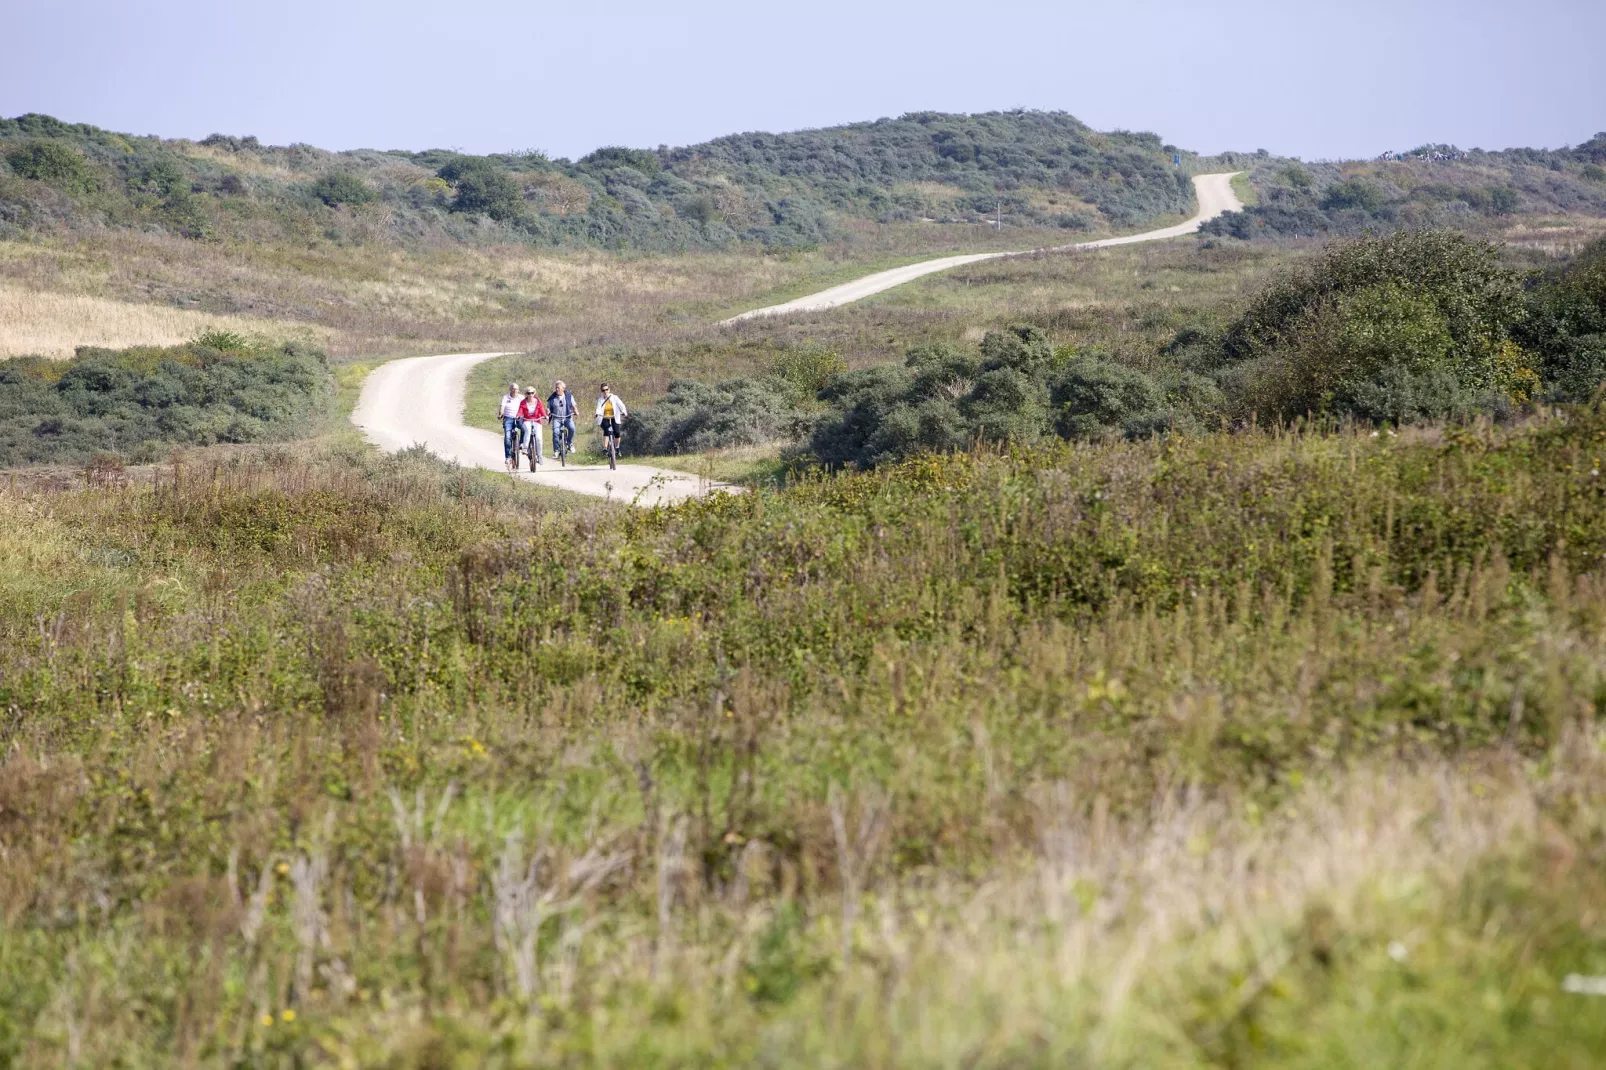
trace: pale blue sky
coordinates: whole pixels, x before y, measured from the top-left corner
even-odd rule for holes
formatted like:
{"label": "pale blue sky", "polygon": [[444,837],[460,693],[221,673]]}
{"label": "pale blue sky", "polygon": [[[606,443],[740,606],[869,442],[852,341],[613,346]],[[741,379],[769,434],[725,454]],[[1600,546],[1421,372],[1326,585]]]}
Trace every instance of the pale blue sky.
{"label": "pale blue sky", "polygon": [[1575,144],[1606,128],[1606,0],[1270,2],[1266,0],[1129,0],[1123,3],[903,2],[571,4],[465,0],[263,0],[248,4],[217,0],[5,0],[0,15],[0,116],[37,111],[122,131],[198,138],[214,131],[340,149],[454,147],[478,153],[533,148],[574,158],[602,144],[677,145],[744,130],[790,130],[924,110],[976,111],[1022,107],[1068,110],[1097,128],[1145,129],[1202,152],[1259,147],[1308,158],[1364,156],[1439,140],[1486,148]]}

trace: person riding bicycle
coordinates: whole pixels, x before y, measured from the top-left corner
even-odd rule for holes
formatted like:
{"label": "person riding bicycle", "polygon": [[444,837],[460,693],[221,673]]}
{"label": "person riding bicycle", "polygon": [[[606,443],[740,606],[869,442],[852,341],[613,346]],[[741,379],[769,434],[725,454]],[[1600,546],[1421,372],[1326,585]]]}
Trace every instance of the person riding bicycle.
{"label": "person riding bicycle", "polygon": [[595,420],[603,432],[605,448],[610,438],[617,452],[620,442],[622,424],[628,416],[628,410],[621,398],[611,392],[609,384],[603,382],[600,386],[600,394],[595,407]]}
{"label": "person riding bicycle", "polygon": [[532,385],[525,389],[524,398],[520,405],[519,412],[523,434],[522,445],[525,450],[532,451],[533,463],[537,465],[544,463],[542,444],[542,425],[547,418],[547,410],[539,395],[536,387]]}
{"label": "person riding bicycle", "polygon": [[577,405],[573,395],[568,389],[564,380],[555,381],[555,388],[546,401],[553,437],[553,447],[555,452],[560,449],[558,436],[566,430],[567,442],[563,452],[571,451],[577,430],[576,425]]}
{"label": "person riding bicycle", "polygon": [[509,382],[507,393],[500,400],[498,416],[502,424],[504,443],[504,464],[510,472],[517,469],[517,453],[519,441],[519,408],[522,403],[517,382]]}

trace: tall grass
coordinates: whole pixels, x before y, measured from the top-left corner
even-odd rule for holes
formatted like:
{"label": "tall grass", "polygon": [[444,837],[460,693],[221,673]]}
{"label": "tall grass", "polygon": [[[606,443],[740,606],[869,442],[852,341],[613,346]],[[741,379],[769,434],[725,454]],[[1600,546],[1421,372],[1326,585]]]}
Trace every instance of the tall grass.
{"label": "tall grass", "polygon": [[0,1052],[16,1064],[393,1064],[1230,1065],[1533,1062],[1583,1066],[1604,1042],[1594,1005],[1560,980],[1602,971],[1600,698],[1606,691],[1602,492],[1593,473],[1606,416],[1574,410],[1518,427],[1381,437],[1276,433],[957,456],[668,510],[557,509],[510,484],[409,455],[378,468],[360,450],[182,459],[114,486],[19,478],[0,495]]}

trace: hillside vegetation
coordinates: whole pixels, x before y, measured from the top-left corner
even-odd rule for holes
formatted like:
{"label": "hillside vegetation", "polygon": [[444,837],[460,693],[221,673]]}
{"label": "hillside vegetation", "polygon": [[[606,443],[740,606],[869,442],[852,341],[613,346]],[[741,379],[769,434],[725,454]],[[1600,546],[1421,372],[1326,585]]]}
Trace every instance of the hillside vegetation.
{"label": "hillside vegetation", "polygon": [[[1228,222],[1258,246],[1279,250],[1310,235],[1436,223],[1555,250],[1599,234],[1604,223],[1590,145],[1554,153],[1528,150],[1353,165],[1304,165],[1258,153],[1202,159],[1146,134],[1094,132],[1065,114],[1018,111],[965,116],[928,113],[791,134],[739,134],[684,148],[601,149],[576,162],[530,152],[478,157],[447,152],[325,151],[307,145],[267,146],[250,137],[217,135],[195,142],[120,134],[33,114],[0,121],[0,318],[0,355],[68,356],[77,346],[174,345],[210,327],[314,345],[336,356],[498,349],[550,351],[602,344],[655,345],[731,314],[936,252],[1045,246],[1174,220],[1192,210],[1188,173],[1251,168],[1262,209],[1298,193],[1322,217],[1311,225],[1301,199],[1294,224],[1271,226],[1258,216]],[[1362,208],[1338,207],[1349,189]]]}
{"label": "hillside vegetation", "polygon": [[273,441],[305,436],[321,430],[329,417],[334,384],[323,353],[294,345],[272,346],[225,332],[212,332],[185,346],[114,351],[85,348],[67,362],[25,358],[0,360],[0,466],[37,462],[80,462],[102,454],[106,463],[147,462],[161,455],[166,447]]}
{"label": "hillside vegetation", "polygon": [[1446,227],[1485,229],[1518,216],[1540,214],[1606,216],[1606,131],[1579,146],[1553,151],[1526,149],[1463,152],[1451,146],[1427,146],[1372,162],[1310,164],[1297,161],[1262,161],[1249,174],[1257,201],[1240,212],[1228,213],[1205,225],[1203,233],[1240,239],[1360,234],[1401,228]]}
{"label": "hillside vegetation", "polygon": [[577,161],[551,160],[537,152],[480,157],[448,152],[328,152],[305,145],[265,146],[252,137],[211,136],[198,143],[135,137],[31,114],[0,123],[0,223],[13,231],[110,225],[158,227],[181,236],[282,240],[519,242],[652,250],[722,248],[746,241],[773,248],[810,246],[844,236],[844,220],[977,223],[1003,209],[1012,224],[1085,230],[1130,226],[1188,210],[1193,196],[1185,173],[1171,166],[1172,148],[1152,134],[1096,133],[1067,114],[1019,111],[968,116],[931,113],[792,134],[743,133],[685,149],[601,149]]}
{"label": "hillside vegetation", "polygon": [[686,379],[672,380],[662,401],[640,405],[640,425],[628,439],[633,451],[671,453],[808,441],[807,457],[831,465],[873,466],[923,451],[952,451],[979,442],[1026,444],[1049,436],[1085,440],[1309,419],[1395,426],[1483,414],[1507,419],[1532,402],[1587,401],[1606,378],[1606,240],[1544,271],[1520,272],[1507,265],[1498,247],[1449,231],[1411,231],[1338,243],[1259,282],[1253,296],[1170,312],[1138,303],[1097,315],[1079,307],[988,330],[974,343],[937,338],[908,346],[898,359],[852,368],[819,340],[776,347],[739,343],[767,354],[758,374],[707,385]]}
{"label": "hillside vegetation", "polygon": [[376,464],[349,452],[176,460],[147,481],[85,490],[19,483],[0,491],[0,1057],[9,1064],[438,1065],[1275,1066],[1521,1063],[1586,1066],[1606,1042],[1595,1003],[1562,983],[1606,970],[1600,713],[1606,670],[1600,548],[1606,541],[1606,490],[1591,474],[1606,416],[1585,407],[1519,427],[1389,437],[1245,434],[958,455],[673,509],[544,511],[509,486],[405,456]]}
{"label": "hillside vegetation", "polygon": [[[222,304],[242,294],[355,339],[533,339],[534,351],[480,365],[467,406],[480,419],[498,379],[618,384],[630,399],[632,449],[769,451],[751,492],[638,511],[443,464],[418,447],[385,457],[319,418],[333,403],[328,364],[312,350],[215,331],[185,344],[0,363],[0,444],[84,468],[14,469],[0,485],[0,1066],[392,1067],[1069,1067],[1593,1066],[1606,1046],[1596,987],[1606,972],[1606,408],[1606,245],[1498,246],[1458,231],[1403,229],[1322,246],[1287,238],[1195,241],[980,262],[841,309],[715,329],[717,309],[863,265],[871,234],[916,227],[860,202],[916,165],[948,170],[939,198],[1012,175],[1050,211],[1083,155],[1010,157],[975,118],[914,117],[790,139],[752,136],[656,154],[656,178],[818,196],[824,220],[855,235],[835,253],[785,251],[795,227],[693,255],[536,251],[530,216],[495,218],[518,175],[548,175],[600,197],[654,163],[627,149],[576,162],[371,154],[439,199],[413,207],[356,161],[237,143],[136,145],[258,182],[236,216],[210,214],[233,193],[189,190],[202,216],[240,226],[177,237],[183,198],[132,187],[95,142],[26,132],[6,186],[62,213],[0,245],[0,271],[65,287],[118,263],[99,283]],[[1027,143],[1063,122],[1026,113],[993,130]],[[714,227],[646,187],[665,227]]]}

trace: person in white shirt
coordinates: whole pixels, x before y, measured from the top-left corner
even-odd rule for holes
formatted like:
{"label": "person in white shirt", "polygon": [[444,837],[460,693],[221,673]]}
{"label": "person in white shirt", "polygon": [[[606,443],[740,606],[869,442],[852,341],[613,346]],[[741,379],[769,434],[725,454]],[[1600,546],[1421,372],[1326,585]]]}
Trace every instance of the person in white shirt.
{"label": "person in white shirt", "polygon": [[595,418],[604,436],[606,446],[607,440],[611,438],[615,449],[619,447],[622,424],[628,416],[628,410],[622,398],[612,393],[608,383],[601,383],[600,394],[595,407]]}
{"label": "person in white shirt", "polygon": [[520,433],[520,415],[519,411],[522,399],[516,382],[509,382],[507,393],[501,398],[498,415],[502,425],[504,441],[505,467],[511,472],[517,470]]}

